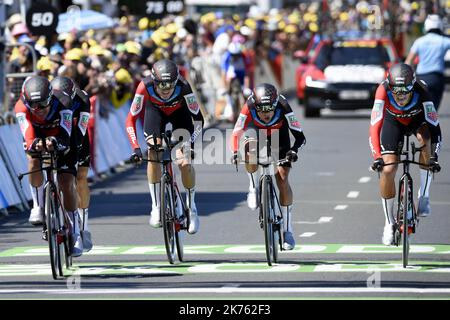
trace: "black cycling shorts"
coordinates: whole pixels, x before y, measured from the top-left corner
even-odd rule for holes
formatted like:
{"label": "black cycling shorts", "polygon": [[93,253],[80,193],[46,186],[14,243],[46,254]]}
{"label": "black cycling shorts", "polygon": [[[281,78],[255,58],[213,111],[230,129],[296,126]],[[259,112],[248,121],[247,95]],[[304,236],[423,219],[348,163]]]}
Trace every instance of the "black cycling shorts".
{"label": "black cycling shorts", "polygon": [[160,138],[162,133],[164,133],[167,124],[170,123],[172,124],[172,132],[178,129],[183,129],[188,131],[190,136],[194,133],[194,127],[192,119],[191,114],[187,108],[181,108],[172,113],[170,116],[168,116],[162,112],[159,108],[152,106],[145,108],[144,129],[144,134],[145,138],[154,136]]}
{"label": "black cycling shorts", "polygon": [[419,115],[413,118],[409,125],[404,125],[398,121],[390,113],[386,113],[383,123],[380,136],[381,154],[394,154],[398,152],[399,144],[403,142],[404,136],[408,133],[416,135],[418,130],[424,125],[428,125],[424,118],[422,113]]}
{"label": "black cycling shorts", "polygon": [[86,133],[84,137],[83,138],[82,146],[80,150],[78,150],[78,162],[77,162],[79,167],[90,167],[90,144],[88,132],[87,130]]}
{"label": "black cycling shorts", "polygon": [[[270,139],[270,154],[274,160],[285,159],[288,151],[291,149],[291,143],[290,139],[289,130],[287,126],[282,126],[278,131],[278,133],[272,133],[272,137]],[[249,152],[249,143],[253,137],[257,139],[257,145],[258,155],[263,156],[261,153],[265,150],[266,152],[268,148],[265,148],[266,144],[267,143],[259,141],[260,138],[266,139],[266,129],[262,129],[255,126],[252,121],[248,126],[244,142],[245,148],[245,153]],[[283,167],[292,167],[291,163],[289,162],[280,165]],[[253,129],[256,133],[256,137],[249,133],[250,133],[249,129]],[[278,143],[271,141],[277,138],[279,135],[279,141]],[[264,156],[267,156],[266,153]]]}
{"label": "black cycling shorts", "polygon": [[[76,164],[77,162],[77,156],[76,151],[74,148],[70,148],[70,149],[67,154],[58,153],[57,155],[56,164],[56,168],[58,169],[57,173],[68,173],[74,175],[76,178],[77,174]],[[23,144],[24,148],[24,151],[33,158],[37,158],[39,155],[39,153],[34,151],[27,151],[26,144],[26,143]],[[45,137],[41,137],[39,138],[45,139]]]}

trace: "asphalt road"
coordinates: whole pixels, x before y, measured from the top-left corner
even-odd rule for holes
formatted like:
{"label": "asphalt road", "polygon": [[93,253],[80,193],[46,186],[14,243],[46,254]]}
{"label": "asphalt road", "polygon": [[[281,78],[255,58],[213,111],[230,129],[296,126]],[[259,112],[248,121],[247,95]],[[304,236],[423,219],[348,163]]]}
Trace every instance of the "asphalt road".
{"label": "asphalt road", "polygon": [[[297,245],[294,251],[281,253],[279,265],[268,267],[265,260],[263,232],[258,225],[256,212],[246,207],[247,178],[243,166],[237,174],[233,165],[197,165],[197,205],[201,221],[198,234],[185,236],[185,262],[170,266],[165,255],[162,229],[153,229],[148,224],[150,201],[144,168],[129,168],[93,185],[90,212],[90,225],[95,247],[91,252],[75,260],[72,276],[55,282],[51,276],[46,242],[40,239],[40,229],[29,225],[27,213],[16,213],[0,220],[0,299],[30,298],[35,299],[96,299],[127,298],[150,299],[235,299],[360,298],[364,299],[391,298],[450,298],[450,201],[449,197],[450,175],[450,149],[447,145],[450,122],[450,92],[446,91],[440,112],[440,118],[444,142],[440,158],[443,169],[431,186],[432,215],[420,220],[418,232],[412,239],[411,265],[406,270],[401,267],[401,248],[382,246],[381,239],[384,221],[378,187],[378,176],[368,170],[371,160],[368,142],[369,110],[354,112],[325,112],[320,119],[303,119],[301,109],[291,100],[307,138],[307,143],[292,171],[290,179],[294,194],[294,229]],[[415,190],[419,181],[418,170],[414,168]]]}

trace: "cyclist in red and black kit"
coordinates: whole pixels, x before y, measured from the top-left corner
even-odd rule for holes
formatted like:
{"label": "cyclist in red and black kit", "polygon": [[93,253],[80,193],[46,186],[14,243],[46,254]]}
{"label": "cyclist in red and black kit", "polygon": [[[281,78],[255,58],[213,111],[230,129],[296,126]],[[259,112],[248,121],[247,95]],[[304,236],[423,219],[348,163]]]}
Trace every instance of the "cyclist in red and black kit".
{"label": "cyclist in red and black kit", "polygon": [[[73,223],[73,241],[74,247],[72,251],[73,256],[80,256],[83,250],[82,241],[77,223],[78,219],[77,200],[75,186],[76,166],[76,154],[71,152],[70,143],[72,128],[72,102],[70,96],[60,91],[53,91],[50,83],[46,77],[34,76],[25,80],[22,89],[22,94],[15,106],[15,113],[25,141],[24,145],[28,160],[30,172],[40,168],[39,158],[32,158],[32,154],[46,151],[56,151],[58,155],[57,160],[57,167],[62,169],[58,171],[58,183],[63,194],[64,206]],[[35,225],[42,224],[44,220],[44,214],[43,176],[42,172],[37,172],[30,175],[30,181],[34,204],[29,221]]]}
{"label": "cyclist in red and black kit", "polygon": [[[280,193],[280,202],[286,223],[283,247],[286,250],[292,250],[295,246],[295,240],[292,234],[292,212],[293,194],[288,180],[291,164],[289,163],[298,161],[298,150],[302,148],[306,142],[306,140],[299,122],[285,97],[279,94],[276,88],[270,84],[265,83],[255,87],[253,91],[242,108],[238,119],[234,128],[231,143],[231,148],[233,152],[233,157],[232,162],[236,164],[239,158],[239,141],[244,132],[251,128],[256,130],[257,136],[279,136],[279,150],[276,149],[276,141],[271,141],[271,155],[274,156],[277,151],[279,152],[279,159],[286,159],[291,162],[278,166],[275,175],[276,180]],[[256,151],[260,149],[256,139],[246,136],[244,141],[245,145],[245,151],[246,167],[250,182],[247,200],[250,209],[255,210],[258,208],[257,194],[257,179],[256,174],[258,167],[256,161],[249,160],[252,157],[257,158]],[[296,140],[291,147],[290,132]],[[253,149],[252,142],[257,144],[255,151]]]}
{"label": "cyclist in red and black kit", "polygon": [[429,164],[430,169],[424,166],[420,168],[421,181],[418,197],[418,216],[427,216],[431,213],[429,200],[430,186],[432,178],[431,172],[439,172],[438,154],[441,146],[441,131],[437,113],[425,83],[416,80],[414,70],[407,64],[397,64],[390,68],[387,79],[382,82],[377,89],[371,117],[370,134],[369,142],[374,159],[372,169],[381,172],[380,181],[380,188],[383,207],[386,221],[382,240],[385,245],[392,245],[393,241],[395,186],[395,177],[397,166],[384,166],[384,164],[398,161],[397,149],[405,134],[410,133],[415,135],[419,143],[425,147],[420,153],[419,162]]}
{"label": "cyclist in red and black kit", "polygon": [[[136,125],[137,118],[144,119],[144,136],[150,148],[153,144],[156,137],[156,144],[161,144],[161,135],[165,130],[166,124],[171,123],[174,135],[182,129],[190,136],[190,140],[183,143],[184,147],[177,150],[177,158],[185,158],[177,162],[181,172],[183,184],[186,190],[186,202],[189,209],[190,221],[187,231],[191,234],[198,232],[199,222],[195,200],[195,172],[191,162],[191,148],[195,140],[201,133],[204,121],[196,97],[187,81],[180,75],[177,65],[169,60],[159,60],[152,66],[151,75],[139,83],[126,122],[126,128],[131,145],[134,150],[130,160],[138,162],[142,159],[142,153],[137,140]],[[160,206],[160,188],[161,168],[158,163],[149,162],[147,169],[148,182],[152,201],[152,209],[149,224],[153,227],[161,227]],[[157,159],[156,152],[149,148],[148,157],[153,160]]]}
{"label": "cyclist in red and black kit", "polygon": [[88,210],[90,198],[90,192],[87,179],[90,165],[90,146],[88,132],[87,128],[90,116],[90,104],[89,95],[78,87],[71,78],[60,76],[54,78],[51,82],[52,87],[54,91],[58,90],[67,94],[72,100],[73,122],[73,128],[71,136],[71,149],[77,154],[77,167],[76,186],[78,197],[78,209],[80,220],[80,225],[81,235],[83,242],[83,250],[87,252],[91,250],[93,246],[91,238],[91,234],[88,228]]}

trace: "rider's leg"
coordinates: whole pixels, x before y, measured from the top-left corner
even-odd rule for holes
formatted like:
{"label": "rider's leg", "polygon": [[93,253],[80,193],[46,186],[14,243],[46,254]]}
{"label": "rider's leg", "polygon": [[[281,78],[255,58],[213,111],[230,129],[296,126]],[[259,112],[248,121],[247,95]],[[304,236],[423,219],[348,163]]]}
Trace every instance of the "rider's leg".
{"label": "rider's leg", "polygon": [[[44,196],[43,173],[41,172],[37,172],[29,175],[29,179],[30,183],[30,187],[33,201],[33,207],[30,214],[29,221],[31,224],[36,225],[42,224],[44,220]],[[38,170],[40,167],[40,159],[34,159],[27,155],[28,161],[28,167],[30,171]]]}
{"label": "rider's leg", "polygon": [[89,228],[88,220],[89,212],[90,192],[87,178],[89,169],[88,162],[85,166],[83,162],[83,166],[79,164],[77,172],[76,182],[76,186],[78,197],[78,210],[80,221],[80,226],[81,234],[83,242],[83,250],[88,252],[92,249],[93,245]]}
{"label": "rider's leg", "polygon": [[[395,220],[394,217],[394,207],[396,191],[395,188],[395,177],[397,169],[397,165],[384,166],[380,176],[380,189],[381,197],[385,218],[385,224],[383,236],[383,243],[386,245],[391,245],[393,240],[393,228]],[[385,154],[382,156],[384,163],[390,163],[398,161],[398,158],[396,154]]]}
{"label": "rider's leg", "polygon": [[88,174],[89,167],[79,166],[77,171],[76,184],[76,188],[77,190],[79,211],[81,220],[82,230],[88,230],[88,211],[90,199],[90,192],[87,178]]}
{"label": "rider's leg", "polygon": [[[379,182],[381,198],[385,219],[385,223],[382,241],[384,245],[392,245],[394,238],[394,227],[395,223],[394,212],[395,194],[396,196],[395,178],[398,166],[399,165],[389,165],[383,167],[380,176],[380,182]],[[392,115],[391,117],[387,112],[381,130],[380,139],[382,154],[382,158],[385,164],[393,163],[398,161],[398,152],[399,144],[403,141],[404,135],[404,128]]]}
{"label": "rider's leg", "polygon": [[245,165],[247,173],[249,180],[249,191],[247,197],[248,207],[253,210],[256,210],[258,207],[258,203],[257,198],[259,179],[257,169],[258,171],[257,158],[257,140],[250,138],[244,142],[245,146]]}
{"label": "rider's leg", "polygon": [[151,160],[147,165],[147,174],[149,189],[152,201],[152,208],[149,223],[151,226],[156,228],[161,226],[160,207],[160,197],[161,187],[160,183],[161,175],[161,164],[157,162],[151,162],[161,160],[161,154],[151,149],[155,145],[161,145],[161,133],[164,126],[163,115],[159,109],[152,107],[146,109],[144,121],[144,134],[148,147],[148,159]]}
{"label": "rider's leg", "polygon": [[285,222],[284,231],[284,239],[283,248],[286,250],[292,250],[295,246],[295,240],[293,236],[292,219],[292,214],[293,194],[288,180],[290,169],[290,164],[285,166],[278,166],[277,172],[275,176],[278,188],[280,192],[280,202],[281,208]]}
{"label": "rider's leg", "polygon": [[189,209],[189,213],[190,223],[188,227],[188,232],[191,234],[197,233],[199,225],[199,221],[195,201],[195,187],[196,183],[195,174],[195,170],[191,162],[191,152],[190,148],[187,148],[184,154],[180,148],[176,152],[177,159],[181,159],[177,161],[181,174],[182,182],[184,187],[186,191],[186,204]]}
{"label": "rider's leg", "polygon": [[[432,180],[432,175],[428,168],[420,165],[420,187],[418,193],[418,214],[421,216],[427,216],[431,213],[429,201],[429,196],[430,187]],[[419,144],[425,147],[420,151],[419,162],[422,163],[427,164],[431,156],[431,139],[429,130],[427,125],[422,125],[418,130],[416,134]]]}
{"label": "rider's leg", "polygon": [[72,224],[72,238],[73,244],[72,255],[76,257],[81,256],[83,251],[83,242],[81,237],[80,228],[80,223],[78,211],[78,202],[75,184],[75,175],[71,173],[66,172],[62,172],[58,174],[58,184],[62,192],[63,196],[64,207],[68,214],[71,220]]}
{"label": "rider's leg", "polygon": [[287,231],[292,231],[292,225],[291,212],[293,201],[293,193],[288,180],[290,169],[289,167],[278,166],[278,171],[275,175],[276,180],[278,188],[280,192],[280,204],[283,210],[283,214],[286,218],[287,223],[286,228]]}
{"label": "rider's leg", "polygon": [[[149,224],[154,227],[161,227],[160,216],[160,191],[161,186],[160,182],[161,176],[161,166],[158,162],[148,162],[147,167],[147,172],[148,184],[152,202],[152,207],[150,219]],[[151,146],[154,144],[153,139],[150,139],[148,143],[149,143],[150,147],[148,151],[148,160],[156,161],[162,156],[159,154],[155,150],[151,150]],[[156,142],[159,146],[161,143],[161,139],[157,137]]]}

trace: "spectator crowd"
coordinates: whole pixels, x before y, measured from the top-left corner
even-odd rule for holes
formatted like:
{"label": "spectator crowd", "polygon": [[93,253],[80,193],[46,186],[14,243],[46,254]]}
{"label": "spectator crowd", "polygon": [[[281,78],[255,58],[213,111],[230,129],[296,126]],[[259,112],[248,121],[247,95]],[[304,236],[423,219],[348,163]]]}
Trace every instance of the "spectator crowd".
{"label": "spectator crowd", "polygon": [[[306,48],[311,38],[316,34],[332,33],[345,30],[357,30],[374,33],[384,33],[396,37],[400,34],[418,38],[422,33],[422,26],[427,14],[434,11],[444,17],[450,14],[450,0],[442,6],[442,1],[368,1],[334,0],[331,1],[303,2],[291,8],[270,10],[266,13],[254,5],[245,15],[233,14],[229,16],[218,11],[196,16],[170,16],[155,20],[130,14],[126,8],[120,8],[121,15],[117,20],[114,28],[97,30],[73,30],[67,33],[55,34],[52,38],[38,37],[30,33],[18,13],[10,16],[7,22],[7,42],[15,46],[7,46],[7,74],[28,73],[36,72],[50,78],[60,75],[70,77],[91,96],[95,94],[103,106],[118,108],[131,99],[138,83],[148,75],[153,63],[162,58],[173,59],[180,67],[181,73],[189,80],[200,96],[202,103],[209,106],[202,110],[214,117],[216,94],[224,88],[219,76],[221,60],[231,41],[238,41],[250,63],[248,73],[253,84],[255,66],[263,59],[267,59],[276,72],[278,56],[283,55],[292,55],[298,50]],[[20,91],[20,84],[25,79],[8,78],[7,82],[10,101],[6,109],[12,109]],[[33,50],[36,55],[36,66],[33,62]]]}

